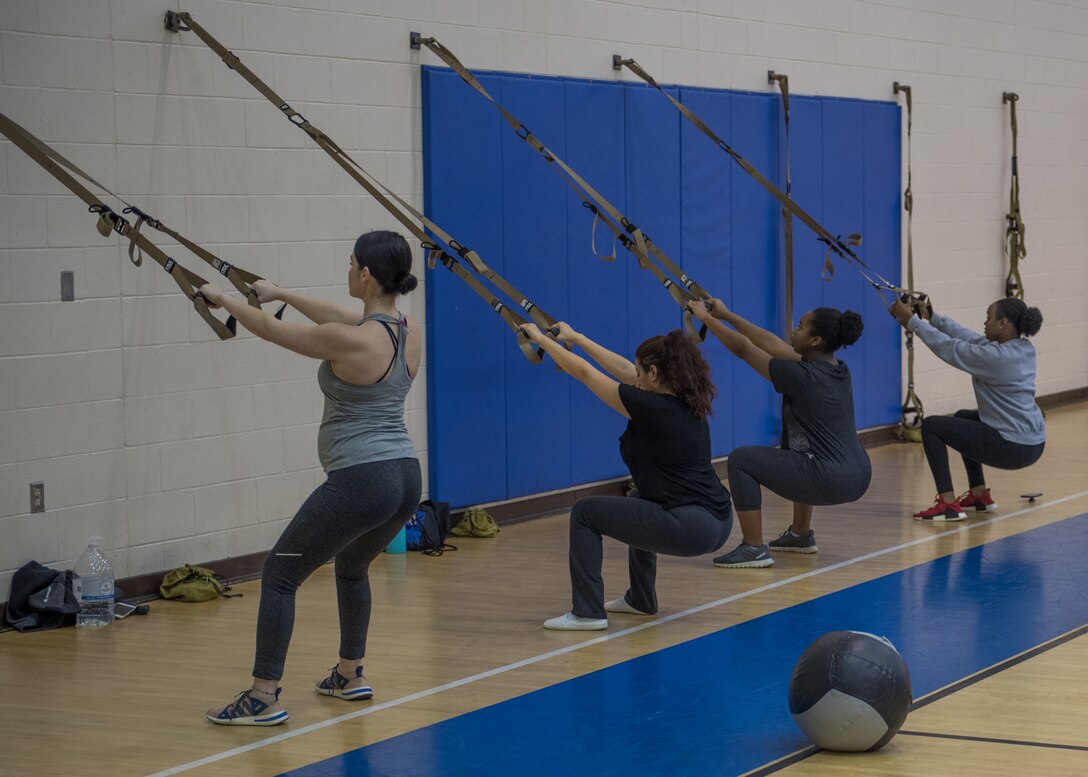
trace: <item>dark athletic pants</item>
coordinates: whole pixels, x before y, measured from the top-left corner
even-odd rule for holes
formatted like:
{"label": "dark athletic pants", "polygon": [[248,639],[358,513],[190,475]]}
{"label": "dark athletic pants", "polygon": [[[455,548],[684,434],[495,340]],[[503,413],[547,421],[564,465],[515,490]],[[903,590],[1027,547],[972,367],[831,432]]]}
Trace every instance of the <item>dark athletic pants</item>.
{"label": "dark athletic pants", "polygon": [[364,657],[371,610],[371,596],[368,569],[372,561],[390,543],[417,508],[421,494],[421,475],[418,459],[406,458],[357,465],[328,473],[327,480],[308,497],[277,542],[265,562],[262,581],[253,676],[263,679],[280,680],[294,624],[295,592],[302,582],[319,567],[334,557],[341,638],[339,657],[350,660]]}
{"label": "dark athletic pants", "polygon": [[938,493],[954,492],[947,450],[948,446],[960,453],[967,473],[969,488],[985,485],[983,465],[1009,470],[1021,469],[1035,463],[1042,454],[1045,444],[1027,445],[1010,442],[1001,437],[996,430],[981,421],[978,411],[960,410],[953,416],[926,416],[922,423],[922,441],[926,457],[932,472]]}
{"label": "dark athletic pants", "polygon": [[572,591],[572,613],[579,617],[600,619],[607,617],[604,607],[604,589],[601,571],[603,554],[602,536],[611,537],[629,545],[629,572],[630,586],[625,596],[627,603],[643,612],[655,613],[658,607],[655,588],[657,553],[675,556],[697,556],[717,550],[726,542],[732,526],[732,514],[725,520],[720,519],[704,507],[689,505],[666,510],[660,505],[633,495],[629,497],[589,497],[579,500],[573,508],[570,519],[569,562]]}
{"label": "dark athletic pants", "polygon": [[863,496],[871,480],[871,467],[867,456],[851,467],[831,472],[806,453],[762,446],[745,446],[732,451],[727,460],[729,488],[732,495],[734,508],[739,511],[759,510],[762,502],[761,485],[787,500],[810,505],[832,505],[855,501]]}

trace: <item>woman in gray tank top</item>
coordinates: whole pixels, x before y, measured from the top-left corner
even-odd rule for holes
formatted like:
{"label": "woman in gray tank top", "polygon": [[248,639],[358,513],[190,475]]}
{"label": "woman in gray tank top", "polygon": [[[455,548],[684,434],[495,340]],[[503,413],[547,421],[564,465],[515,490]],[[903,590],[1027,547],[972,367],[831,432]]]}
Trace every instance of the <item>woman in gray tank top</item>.
{"label": "woman in gray tank top", "polygon": [[319,694],[347,700],[369,699],[374,695],[362,667],[371,608],[368,566],[399,532],[418,505],[421,494],[421,469],[404,421],[404,402],[421,359],[421,333],[415,321],[397,311],[396,296],[412,291],[418,282],[411,272],[411,252],[402,235],[378,230],[358,237],[350,261],[347,292],[364,303],[362,312],[259,281],[253,285],[261,302],[282,300],[311,320],[314,325],[283,322],[210,284],[200,290],[211,304],[223,307],[253,334],[302,355],[320,360],[318,383],[326,401],[318,436],[319,459],[328,478],[302,505],[269,554],[263,570],[252,686],[225,707],[208,710],[207,719],[216,724],[268,726],[285,722],[289,714],[279,705],[280,683],[294,621],[295,592],[304,580],[330,558],[334,559],[341,637],[337,664],[314,687]]}

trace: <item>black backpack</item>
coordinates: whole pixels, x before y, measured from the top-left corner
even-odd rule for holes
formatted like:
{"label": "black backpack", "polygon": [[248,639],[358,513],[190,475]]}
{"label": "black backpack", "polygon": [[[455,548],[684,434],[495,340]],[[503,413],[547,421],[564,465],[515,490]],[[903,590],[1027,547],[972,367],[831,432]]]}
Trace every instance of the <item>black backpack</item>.
{"label": "black backpack", "polygon": [[424,500],[406,524],[405,543],[408,550],[419,551],[426,555],[438,556],[446,551],[457,550],[456,547],[445,543],[445,539],[450,535],[451,521],[449,504],[445,502],[437,502],[430,500]]}

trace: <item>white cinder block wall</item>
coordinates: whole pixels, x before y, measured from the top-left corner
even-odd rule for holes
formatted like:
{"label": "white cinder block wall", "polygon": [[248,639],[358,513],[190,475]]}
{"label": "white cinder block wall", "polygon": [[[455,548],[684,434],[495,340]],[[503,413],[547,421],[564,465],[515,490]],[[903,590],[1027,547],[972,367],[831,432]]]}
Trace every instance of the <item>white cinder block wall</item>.
{"label": "white cinder block wall", "polygon": [[[941,309],[974,326],[1003,289],[1002,250],[1011,143],[1001,91],[1019,92],[1021,179],[1029,255],[1023,267],[1028,298],[1047,316],[1038,344],[1040,395],[1088,386],[1088,263],[1088,3],[1023,0],[309,0],[170,0],[0,0],[0,108],[114,190],[232,262],[284,284],[347,302],[344,284],[351,242],[362,229],[396,225],[318,150],[191,33],[171,34],[162,27],[166,7],[188,11],[293,105],[417,208],[422,202],[419,65],[437,60],[406,45],[410,30],[436,35],[472,67],[610,79],[612,53],[635,57],[663,82],[765,91],[767,69],[788,73],[793,92],[888,100],[895,79],[915,88],[914,157],[916,280]],[[218,342],[154,261],[134,268],[117,238],[102,239],[83,205],[6,141],[0,145],[0,601],[6,600],[13,571],[32,558],[59,568],[71,565],[89,534],[101,533],[119,578],[268,549],[304,496],[321,480],[314,444],[321,405],[313,363],[246,337]],[[921,351],[918,361],[918,388],[931,414],[973,404],[968,380]],[[409,427],[426,456],[425,373],[409,399]],[[28,483],[45,481],[47,512],[31,515]],[[75,272],[76,302],[60,302],[60,272]],[[425,282],[405,307],[422,320]],[[178,249],[187,267],[211,279],[212,269]]]}

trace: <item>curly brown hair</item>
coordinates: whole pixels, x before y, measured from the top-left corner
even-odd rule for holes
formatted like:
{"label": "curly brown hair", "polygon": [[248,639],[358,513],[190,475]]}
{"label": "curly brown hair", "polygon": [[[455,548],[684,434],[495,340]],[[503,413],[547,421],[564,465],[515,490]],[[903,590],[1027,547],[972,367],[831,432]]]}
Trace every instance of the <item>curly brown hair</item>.
{"label": "curly brown hair", "polygon": [[713,413],[712,403],[718,392],[711,378],[710,366],[700,350],[682,330],[676,329],[665,335],[657,335],[646,340],[636,348],[635,358],[644,370],[657,366],[661,382],[686,404],[697,418],[705,418]]}

